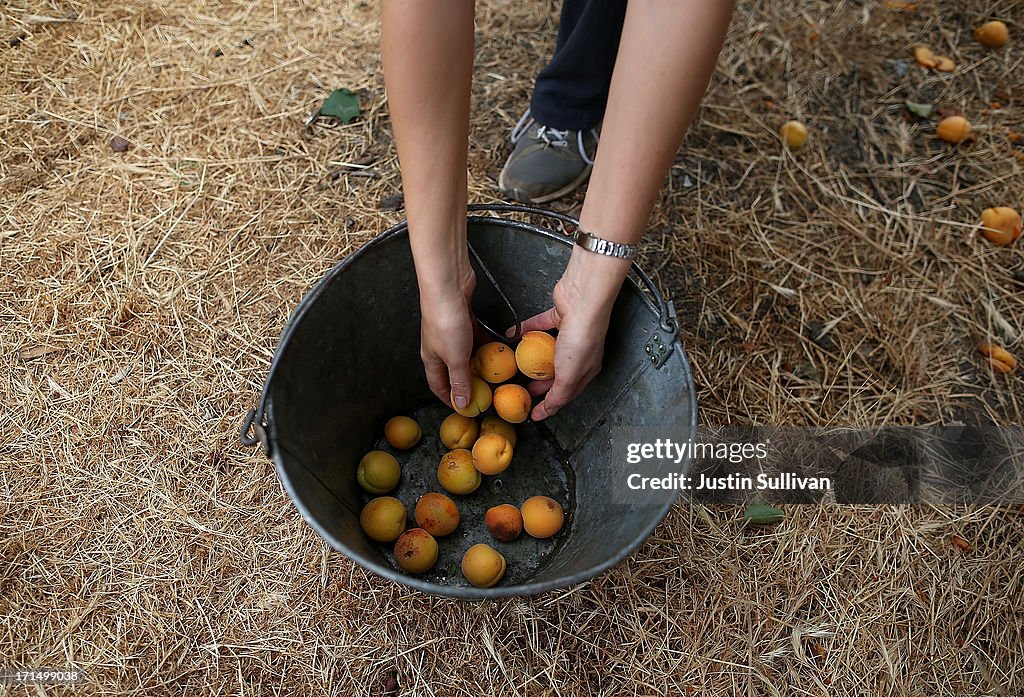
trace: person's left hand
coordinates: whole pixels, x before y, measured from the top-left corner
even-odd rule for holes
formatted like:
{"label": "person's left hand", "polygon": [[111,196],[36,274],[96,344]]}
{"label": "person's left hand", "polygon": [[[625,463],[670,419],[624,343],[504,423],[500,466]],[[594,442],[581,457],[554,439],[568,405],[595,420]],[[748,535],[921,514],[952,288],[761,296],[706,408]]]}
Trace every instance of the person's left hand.
{"label": "person's left hand", "polygon": [[[553,380],[533,381],[528,389],[535,398],[546,393],[542,401],[532,409],[531,418],[536,422],[552,416],[578,396],[601,369],[605,342],[613,302],[621,279],[612,287],[607,282],[617,274],[597,276],[591,262],[606,265],[605,259],[583,257],[578,261],[576,253],[552,293],[553,307],[524,321],[522,331],[558,329],[555,357],[555,375]],[[604,292],[593,292],[595,280],[600,283]]]}

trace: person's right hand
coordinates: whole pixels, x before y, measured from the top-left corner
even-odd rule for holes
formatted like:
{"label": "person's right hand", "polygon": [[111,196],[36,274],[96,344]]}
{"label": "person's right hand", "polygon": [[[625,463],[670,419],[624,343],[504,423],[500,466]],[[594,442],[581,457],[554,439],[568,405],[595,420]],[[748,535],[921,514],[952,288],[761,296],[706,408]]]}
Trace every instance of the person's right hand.
{"label": "person's right hand", "polygon": [[[468,404],[471,396],[471,375],[470,362],[474,338],[474,321],[470,303],[476,282],[474,273],[469,268],[460,279],[429,295],[421,293],[421,347],[420,352],[429,386],[434,394],[446,404],[462,408]],[[455,404],[450,402],[450,395],[454,398]]]}

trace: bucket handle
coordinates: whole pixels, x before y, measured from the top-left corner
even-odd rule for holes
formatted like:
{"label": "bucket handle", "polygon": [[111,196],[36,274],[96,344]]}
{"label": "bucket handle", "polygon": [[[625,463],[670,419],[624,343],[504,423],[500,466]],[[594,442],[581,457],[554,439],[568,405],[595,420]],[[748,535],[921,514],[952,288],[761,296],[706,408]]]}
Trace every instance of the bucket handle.
{"label": "bucket handle", "polygon": [[[659,333],[654,333],[645,346],[645,351],[654,366],[660,368],[666,361],[672,351],[672,347],[678,334],[678,325],[674,305],[671,300],[666,301],[653,279],[634,261],[631,266],[631,271],[645,291],[652,297],[659,316]],[[529,206],[500,203],[491,204],[472,204],[467,207],[468,212],[502,212],[535,215],[548,218],[578,228],[580,221],[571,215]]]}

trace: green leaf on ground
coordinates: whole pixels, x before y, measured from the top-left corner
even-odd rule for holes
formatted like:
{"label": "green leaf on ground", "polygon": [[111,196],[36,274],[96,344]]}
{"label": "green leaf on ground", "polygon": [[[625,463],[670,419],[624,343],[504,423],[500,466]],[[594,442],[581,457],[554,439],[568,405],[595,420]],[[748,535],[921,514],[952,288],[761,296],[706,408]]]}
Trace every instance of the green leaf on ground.
{"label": "green leaf on ground", "polygon": [[319,111],[319,115],[334,117],[344,123],[348,123],[360,114],[360,103],[358,95],[345,88],[333,91],[325,100]]}
{"label": "green leaf on ground", "polygon": [[755,503],[746,505],[744,513],[744,519],[748,524],[757,525],[763,525],[774,524],[780,522],[784,519],[785,515],[784,510],[764,504]]}
{"label": "green leaf on ground", "polygon": [[815,366],[809,362],[803,362],[797,365],[793,371],[794,376],[800,379],[820,382],[820,376]]}
{"label": "green leaf on ground", "polygon": [[934,105],[925,103],[917,103],[907,100],[905,103],[906,108],[913,114],[921,118],[928,119],[932,114],[934,110]]}

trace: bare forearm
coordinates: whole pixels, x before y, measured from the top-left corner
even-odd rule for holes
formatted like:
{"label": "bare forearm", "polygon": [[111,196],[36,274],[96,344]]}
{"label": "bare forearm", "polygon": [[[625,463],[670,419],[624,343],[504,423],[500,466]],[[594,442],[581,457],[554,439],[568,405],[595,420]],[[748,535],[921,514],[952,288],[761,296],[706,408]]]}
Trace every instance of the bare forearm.
{"label": "bare forearm", "polygon": [[699,106],[716,63],[732,10],[732,0],[631,0],[628,6],[610,92],[598,157],[589,187],[583,214],[589,224],[620,241],[635,243],[642,235],[664,177]]}
{"label": "bare forearm", "polygon": [[383,7],[382,53],[389,108],[399,157],[412,249],[422,292],[432,295],[447,292],[452,279],[465,275],[469,270],[465,241],[466,169],[474,32],[474,4],[472,0],[447,0],[438,3],[425,0],[384,0]]}
{"label": "bare forearm", "polygon": [[[620,242],[635,243],[642,237],[664,178],[701,101],[712,74],[732,12],[733,0],[631,0],[628,6],[612,81],[598,154],[581,217],[583,227],[597,235]],[[624,278],[629,265],[613,260],[596,259],[589,262],[601,266],[601,273],[587,275],[604,279],[603,286],[611,294],[619,289],[613,280]],[[586,254],[578,249],[574,257]]]}

